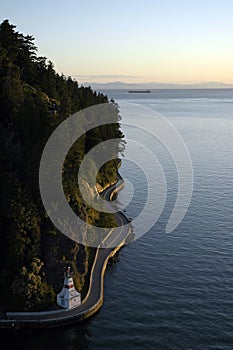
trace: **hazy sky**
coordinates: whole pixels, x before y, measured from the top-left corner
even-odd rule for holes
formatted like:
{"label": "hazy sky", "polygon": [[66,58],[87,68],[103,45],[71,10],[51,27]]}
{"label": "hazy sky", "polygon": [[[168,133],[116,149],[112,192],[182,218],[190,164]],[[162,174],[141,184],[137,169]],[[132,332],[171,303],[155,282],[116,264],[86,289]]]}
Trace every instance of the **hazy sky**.
{"label": "hazy sky", "polygon": [[36,44],[39,48],[39,54],[47,57],[53,61],[57,70],[68,75],[77,75],[77,79],[81,82],[88,81],[114,81],[119,80],[129,82],[155,81],[162,82],[197,82],[214,81],[233,82],[233,0],[148,0],[144,1],[132,0],[96,0],[40,1],[12,0],[1,2],[0,8],[1,20],[8,18],[10,22],[17,25],[17,30],[26,34],[32,34],[36,39]]}

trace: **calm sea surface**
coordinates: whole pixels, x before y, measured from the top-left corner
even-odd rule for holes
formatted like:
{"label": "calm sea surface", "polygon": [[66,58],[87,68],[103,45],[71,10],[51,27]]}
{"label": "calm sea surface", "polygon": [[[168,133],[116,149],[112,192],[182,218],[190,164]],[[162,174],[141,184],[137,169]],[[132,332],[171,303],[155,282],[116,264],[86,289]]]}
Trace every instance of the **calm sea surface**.
{"label": "calm sea surface", "polygon": [[[111,91],[105,92],[117,101],[136,103],[153,109],[168,118],[182,136],[190,153],[193,165],[194,179],[193,195],[189,209],[181,224],[170,234],[165,234],[165,228],[176,198],[178,186],[176,169],[167,151],[144,133],[139,131],[134,136],[132,130],[122,127],[126,137],[135,138],[157,155],[160,161],[166,176],[167,184],[167,198],[163,212],[158,221],[147,234],[121,250],[119,262],[114,266],[109,267],[105,277],[105,289],[104,304],[100,312],[88,322],[59,330],[51,330],[20,336],[2,337],[5,348],[30,349],[36,350],[50,348],[57,349],[147,349],[170,350],[233,349],[233,90],[152,90],[152,94],[130,94],[126,91]],[[118,196],[119,202],[124,202],[133,185],[135,192],[133,199],[126,209],[129,217],[134,218],[143,208],[146,198],[145,191],[147,191],[145,174],[129,161],[124,161],[120,172],[127,180],[125,188]],[[153,118],[148,120],[145,112],[145,123],[153,123]]]}

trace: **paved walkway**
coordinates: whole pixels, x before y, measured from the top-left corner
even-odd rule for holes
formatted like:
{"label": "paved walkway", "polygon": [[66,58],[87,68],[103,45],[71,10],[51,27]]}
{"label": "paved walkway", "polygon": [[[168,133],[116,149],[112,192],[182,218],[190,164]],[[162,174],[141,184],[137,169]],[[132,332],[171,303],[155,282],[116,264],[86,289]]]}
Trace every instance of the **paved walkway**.
{"label": "paved walkway", "polygon": [[[53,311],[37,312],[25,312],[7,313],[4,315],[0,316],[0,328],[11,329],[45,328],[52,327],[57,327],[86,319],[94,314],[99,310],[103,303],[104,275],[108,260],[123,245],[130,232],[129,227],[117,227],[111,231],[104,243],[105,246],[114,246],[117,248],[107,248],[99,247],[96,252],[96,256],[92,268],[89,289],[87,295],[80,306],[77,307],[70,310],[61,309]],[[108,188],[103,191],[102,195],[106,200],[111,201],[113,193],[121,189],[123,184],[123,181],[119,174],[119,180],[117,184],[109,186]],[[118,225],[126,224],[130,223],[122,213],[119,212],[115,214]]]}

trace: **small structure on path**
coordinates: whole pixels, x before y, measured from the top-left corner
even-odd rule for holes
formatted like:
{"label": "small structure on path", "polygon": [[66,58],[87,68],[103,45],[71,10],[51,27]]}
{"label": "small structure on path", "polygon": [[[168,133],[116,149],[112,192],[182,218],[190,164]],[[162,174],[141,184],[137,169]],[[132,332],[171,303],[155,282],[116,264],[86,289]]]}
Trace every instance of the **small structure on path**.
{"label": "small structure on path", "polygon": [[71,309],[81,305],[81,294],[75,289],[73,280],[72,276],[74,275],[70,272],[70,268],[69,266],[66,273],[65,271],[64,278],[64,283],[62,291],[58,294],[57,295],[57,304],[62,307],[67,309]]}

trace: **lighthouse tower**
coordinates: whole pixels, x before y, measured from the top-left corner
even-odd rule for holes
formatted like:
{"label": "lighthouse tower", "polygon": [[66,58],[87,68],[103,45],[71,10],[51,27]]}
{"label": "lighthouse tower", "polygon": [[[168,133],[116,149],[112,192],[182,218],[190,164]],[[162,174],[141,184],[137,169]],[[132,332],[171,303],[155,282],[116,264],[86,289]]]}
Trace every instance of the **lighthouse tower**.
{"label": "lighthouse tower", "polygon": [[68,267],[67,271],[64,275],[64,283],[62,291],[58,294],[57,295],[57,304],[62,307],[67,309],[71,309],[76,307],[80,305],[81,303],[81,296],[79,292],[75,289],[73,280],[72,275],[73,275],[70,271],[70,267]]}

